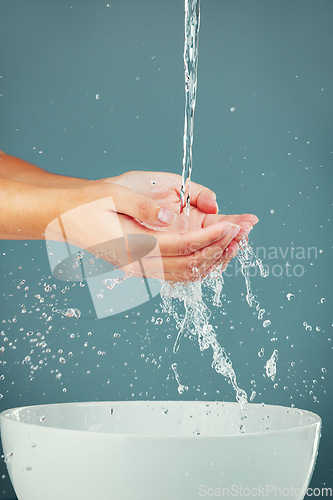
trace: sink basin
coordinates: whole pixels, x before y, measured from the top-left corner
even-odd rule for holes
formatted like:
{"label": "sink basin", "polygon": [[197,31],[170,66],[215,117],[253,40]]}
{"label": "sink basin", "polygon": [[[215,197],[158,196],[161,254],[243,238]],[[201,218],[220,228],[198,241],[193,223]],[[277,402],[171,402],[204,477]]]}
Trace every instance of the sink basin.
{"label": "sink basin", "polygon": [[[276,406],[248,404],[247,419],[241,420],[239,404],[235,403],[207,402],[188,402],[134,401],[130,402],[105,402],[58,404],[24,407],[4,411],[1,415],[1,433],[6,462],[10,477],[19,500],[161,500],[190,500],[202,497],[239,496],[265,496],[303,499],[314,468],[320,438],[321,418],[308,411]],[[245,430],[240,432],[242,423]]]}

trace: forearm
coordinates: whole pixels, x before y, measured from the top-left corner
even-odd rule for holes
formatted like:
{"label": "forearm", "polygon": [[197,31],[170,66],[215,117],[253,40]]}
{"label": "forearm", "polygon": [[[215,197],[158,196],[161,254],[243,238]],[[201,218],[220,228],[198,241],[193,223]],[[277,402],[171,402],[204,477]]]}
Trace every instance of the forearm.
{"label": "forearm", "polygon": [[[82,187],[60,187],[38,186],[0,177],[0,239],[12,239],[16,240],[29,239],[44,239],[47,226],[55,219],[61,220],[62,216],[73,209],[99,199],[111,197],[111,183],[89,181]],[[63,241],[63,236],[60,232],[49,231],[47,238]]]}
{"label": "forearm", "polygon": [[64,176],[50,173],[38,167],[23,160],[0,151],[0,178],[13,180],[37,186],[67,188],[83,186],[88,181],[85,179]]}
{"label": "forearm", "polygon": [[0,178],[0,239],[44,239],[44,235],[45,229],[50,222],[66,209],[67,202],[63,190],[56,188],[48,188],[26,184],[8,179]]}

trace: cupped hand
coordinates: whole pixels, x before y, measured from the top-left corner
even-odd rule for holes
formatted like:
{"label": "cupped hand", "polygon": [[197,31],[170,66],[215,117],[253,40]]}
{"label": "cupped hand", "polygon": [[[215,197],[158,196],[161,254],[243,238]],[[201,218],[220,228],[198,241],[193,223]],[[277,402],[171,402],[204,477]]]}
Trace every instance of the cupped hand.
{"label": "cupped hand", "polygon": [[[190,198],[191,202],[188,230],[193,231],[210,226],[219,222],[227,222],[240,226],[240,230],[229,245],[221,258],[216,261],[215,266],[222,264],[224,270],[230,261],[237,253],[240,240],[247,236],[259,219],[254,214],[234,214],[228,215],[218,214],[218,207],[215,193],[211,190],[202,185],[191,182],[191,194]],[[176,174],[163,172],[129,171],[111,180],[113,182],[131,189],[141,195],[156,201],[172,210],[176,214],[176,218],[170,224],[167,228],[168,231],[177,232],[179,228],[179,216],[181,176]]]}
{"label": "cupped hand", "polygon": [[[118,177],[93,182],[76,191],[79,195],[73,205],[69,204],[69,210],[63,217],[67,218],[67,240],[91,252],[134,275],[163,279],[169,281],[192,281],[206,274],[213,267],[221,264],[225,266],[236,253],[240,239],[251,230],[258,219],[254,216],[249,214],[229,216],[219,215],[214,192],[195,183],[191,183],[191,207],[188,232],[179,234],[179,199],[180,175],[157,172],[129,172]],[[153,239],[156,243],[153,250],[146,252]],[[120,235],[126,235],[126,251],[124,251],[124,242]],[[144,255],[144,269],[142,265],[142,255]]]}
{"label": "cupped hand", "polygon": [[[108,179],[102,179],[101,182],[111,182],[128,188],[142,196],[144,196],[171,210],[176,216],[168,226],[168,231],[178,231],[179,221],[180,194],[181,176],[176,174],[163,172],[131,171],[123,174],[117,177]],[[206,227],[217,222],[226,221],[242,226],[243,230],[238,237],[241,237],[258,222],[258,218],[252,214],[246,214],[226,215],[218,214],[218,206],[216,200],[216,194],[211,190],[202,185],[192,182],[190,188],[191,194],[190,198],[191,202],[189,224],[189,230],[194,230],[202,227]],[[159,226],[162,225],[158,221],[152,225]],[[149,223],[146,219],[144,222]]]}

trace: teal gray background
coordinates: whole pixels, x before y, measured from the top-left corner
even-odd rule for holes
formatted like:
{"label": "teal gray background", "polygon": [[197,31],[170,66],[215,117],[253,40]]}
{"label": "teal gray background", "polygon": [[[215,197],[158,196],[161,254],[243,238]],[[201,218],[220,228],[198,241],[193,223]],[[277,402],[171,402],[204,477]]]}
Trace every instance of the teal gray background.
{"label": "teal gray background", "polygon": [[[241,276],[226,278],[224,310],[212,309],[219,339],[231,356],[241,385],[250,393],[256,383],[254,402],[290,405],[314,411],[323,417],[323,435],[312,487],[333,487],[332,436],[332,299],[331,282],[332,260],[332,166],[333,2],[329,0],[203,0],[199,52],[199,81],[195,128],[193,180],[215,189],[222,213],[253,212],[261,219],[250,239],[254,247],[264,247],[268,266],[303,265],[305,275],[254,277],[253,285],[273,324],[267,332],[244,301],[245,286]],[[183,85],[183,0],[109,0],[110,6],[103,0],[0,0],[0,128],[0,148],[53,172],[93,179],[116,175],[129,169],[181,172],[184,94]],[[95,320],[88,291],[77,286],[62,293],[63,284],[51,278],[44,242],[1,242],[0,338],[6,348],[1,357],[0,373],[1,408],[56,402],[125,399],[201,399],[235,400],[230,386],[211,369],[211,352],[200,353],[196,342],[185,338],[177,355],[171,353],[176,330],[160,311],[159,298],[120,317]],[[35,348],[34,364],[47,363],[29,380],[29,366],[21,363],[32,347],[26,331],[44,334],[52,324],[46,340],[51,353]],[[279,349],[276,389],[264,375],[264,365],[274,349]],[[52,313],[50,303],[59,308],[77,307],[83,312],[79,321]],[[177,361],[180,378],[190,389],[180,397],[170,364]],[[3,466],[0,494],[1,499],[15,498]],[[290,256],[290,247],[305,247],[305,258]],[[269,247],[281,248],[288,257],[269,255]],[[52,300],[42,284],[57,284]],[[58,363],[63,349],[67,364]],[[161,325],[153,323],[159,316],[165,319]],[[296,296],[292,302],[285,297],[290,292]],[[305,329],[303,321],[312,326],[312,332]],[[262,358],[257,355],[262,347],[266,351]],[[57,368],[63,376],[56,380]],[[306,255],[309,247],[317,248]]]}

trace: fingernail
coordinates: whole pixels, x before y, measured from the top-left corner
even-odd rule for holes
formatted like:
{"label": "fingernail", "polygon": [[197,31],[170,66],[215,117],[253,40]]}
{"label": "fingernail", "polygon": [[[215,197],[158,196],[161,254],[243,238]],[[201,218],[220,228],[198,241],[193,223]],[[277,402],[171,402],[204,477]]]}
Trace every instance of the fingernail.
{"label": "fingernail", "polygon": [[175,221],[176,215],[173,211],[170,210],[165,208],[161,208],[158,213],[157,218],[159,221],[165,224],[171,224]]}
{"label": "fingernail", "polygon": [[220,212],[219,211],[219,207],[217,201],[216,204],[217,209],[216,213]]}

